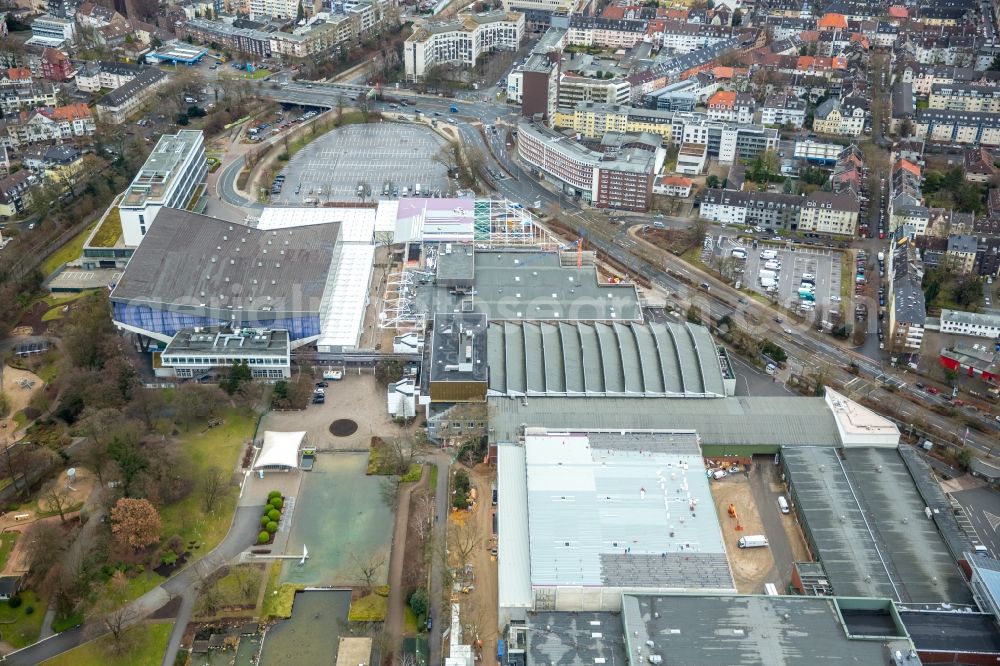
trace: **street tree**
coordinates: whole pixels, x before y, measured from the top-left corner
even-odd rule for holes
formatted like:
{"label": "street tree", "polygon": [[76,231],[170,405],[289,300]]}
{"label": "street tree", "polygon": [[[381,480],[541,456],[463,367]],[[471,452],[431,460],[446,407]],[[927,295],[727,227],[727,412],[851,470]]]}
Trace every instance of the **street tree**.
{"label": "street tree", "polygon": [[107,634],[110,638],[110,649],[115,654],[124,654],[128,648],[126,644],[126,629],[138,616],[127,601],[128,587],[128,580],[122,571],[116,571],[100,595],[92,610],[92,622],[88,623],[92,635]]}
{"label": "street tree", "polygon": [[200,480],[200,488],[202,499],[202,505],[205,513],[212,513],[216,508],[226,489],[226,477],[224,472],[217,467],[212,467],[204,471]]}
{"label": "street tree", "polygon": [[42,498],[47,511],[58,514],[62,523],[66,523],[66,519],[65,515],[71,504],[70,499],[66,490],[57,479],[50,483],[43,491]]}
{"label": "street tree", "polygon": [[472,516],[467,516],[465,520],[452,523],[448,540],[449,550],[455,554],[459,567],[464,568],[475,551],[483,545],[482,536]]}
{"label": "street tree", "polygon": [[356,551],[352,550],[351,557],[357,577],[364,582],[366,593],[370,593],[382,570],[387,565],[387,559],[384,551],[379,550],[367,557],[359,555]]}

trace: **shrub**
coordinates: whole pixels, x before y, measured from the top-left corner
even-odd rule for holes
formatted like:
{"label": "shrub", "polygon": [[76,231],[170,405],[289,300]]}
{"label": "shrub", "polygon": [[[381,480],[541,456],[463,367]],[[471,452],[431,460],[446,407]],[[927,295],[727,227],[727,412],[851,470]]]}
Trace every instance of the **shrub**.
{"label": "shrub", "polygon": [[266,531],[259,532],[258,541],[259,544],[263,544],[267,543],[270,539],[270,534]]}
{"label": "shrub", "polygon": [[280,519],[280,512],[274,509],[269,510],[267,514],[271,521],[276,522]]}
{"label": "shrub", "polygon": [[276,490],[272,490],[268,495],[268,501],[269,501],[277,497],[277,498],[281,498],[282,496],[281,492]]}
{"label": "shrub", "polygon": [[8,605],[12,608],[18,608],[22,603],[22,599],[18,596],[13,596],[8,599]]}
{"label": "shrub", "polygon": [[269,521],[270,523],[271,521],[269,515],[265,514],[263,515],[262,515],[260,523],[261,527],[265,527]]}
{"label": "shrub", "polygon": [[280,511],[283,506],[283,502],[282,498],[278,497],[277,498],[273,498],[269,500],[269,505],[273,507],[276,510]]}
{"label": "shrub", "polygon": [[25,614],[28,615],[32,615],[35,611],[34,607],[32,606],[27,606],[25,609]]}
{"label": "shrub", "polygon": [[275,533],[277,531],[278,525],[276,522],[271,522],[266,525],[266,531],[271,534]]}
{"label": "shrub", "polygon": [[178,558],[178,556],[172,550],[167,550],[162,554],[161,559],[163,565],[167,566],[171,566],[175,564]]}

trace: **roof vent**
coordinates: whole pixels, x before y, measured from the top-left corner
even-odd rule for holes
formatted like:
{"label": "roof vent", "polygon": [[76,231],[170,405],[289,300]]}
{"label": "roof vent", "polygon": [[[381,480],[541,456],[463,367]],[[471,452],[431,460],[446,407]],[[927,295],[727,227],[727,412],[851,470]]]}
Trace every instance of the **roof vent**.
{"label": "roof vent", "polygon": [[230,262],[231,265],[234,265],[235,263],[235,259],[231,259]]}

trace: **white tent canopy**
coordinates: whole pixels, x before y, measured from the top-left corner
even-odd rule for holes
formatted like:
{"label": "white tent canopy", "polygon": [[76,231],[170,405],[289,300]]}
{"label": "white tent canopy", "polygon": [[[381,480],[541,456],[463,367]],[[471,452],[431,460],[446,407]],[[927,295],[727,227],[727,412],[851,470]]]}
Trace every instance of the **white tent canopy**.
{"label": "white tent canopy", "polygon": [[253,467],[254,470],[264,470],[293,469],[298,466],[298,453],[307,432],[283,432],[265,431],[262,448]]}

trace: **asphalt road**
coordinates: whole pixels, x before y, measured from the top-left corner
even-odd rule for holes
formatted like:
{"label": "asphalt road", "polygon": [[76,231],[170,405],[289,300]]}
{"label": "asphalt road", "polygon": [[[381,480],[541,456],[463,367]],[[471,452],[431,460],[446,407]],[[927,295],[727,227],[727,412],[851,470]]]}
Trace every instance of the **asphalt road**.
{"label": "asphalt road", "polygon": [[989,550],[993,557],[1000,555],[1000,509],[1000,494],[986,486],[952,493],[952,497],[964,508],[968,517],[980,540]]}
{"label": "asphalt road", "polygon": [[[793,520],[792,516],[782,514],[777,504],[779,493],[772,491],[769,484],[776,480],[776,471],[778,467],[773,464],[773,458],[769,456],[754,456],[753,467],[749,474],[751,492],[758,511],[774,562],[774,566],[768,574],[767,581],[774,584],[783,594],[790,580],[794,556],[788,536],[783,525],[784,521]],[[756,594],[764,594],[762,589],[752,593]]]}

